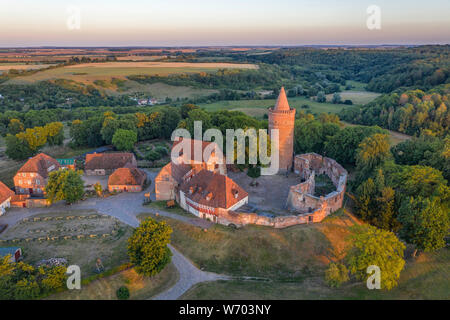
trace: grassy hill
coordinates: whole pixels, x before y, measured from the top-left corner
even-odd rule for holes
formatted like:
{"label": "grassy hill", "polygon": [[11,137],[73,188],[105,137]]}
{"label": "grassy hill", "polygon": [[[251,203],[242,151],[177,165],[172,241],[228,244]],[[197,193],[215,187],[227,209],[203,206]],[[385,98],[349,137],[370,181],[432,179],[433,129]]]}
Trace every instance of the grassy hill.
{"label": "grassy hill", "polygon": [[[291,281],[301,279],[306,275],[319,275],[329,262],[341,258],[346,242],[346,237],[350,234],[349,227],[355,224],[355,218],[341,210],[329,217],[322,224],[300,225],[283,229],[279,229],[250,225],[236,230],[220,225],[214,225],[206,231],[194,226],[173,219],[162,217],[155,217],[159,220],[165,220],[173,229],[172,244],[203,270],[237,276],[250,276]],[[139,218],[144,218],[149,215],[155,218],[152,214],[142,214]]]}
{"label": "grassy hill", "polygon": [[403,300],[410,299],[439,299],[446,300],[450,299],[450,280],[448,274],[450,266],[450,249],[442,249],[434,253],[423,254],[415,261],[408,260],[401,275],[399,286],[390,291],[380,290],[368,290],[363,283],[348,283],[337,289],[328,287],[324,282],[322,277],[311,277],[293,282],[282,282],[278,281],[266,282],[222,281],[199,284],[183,295],[180,299],[201,299],[205,300],[212,299],[246,299],[250,300],[269,299],[384,299],[388,300],[399,299]]}

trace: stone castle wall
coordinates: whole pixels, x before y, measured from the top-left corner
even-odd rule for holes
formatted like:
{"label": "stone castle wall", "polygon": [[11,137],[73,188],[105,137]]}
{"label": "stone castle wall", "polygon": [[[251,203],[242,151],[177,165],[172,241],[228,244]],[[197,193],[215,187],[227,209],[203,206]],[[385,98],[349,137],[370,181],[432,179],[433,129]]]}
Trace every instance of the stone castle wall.
{"label": "stone castle wall", "polygon": [[229,226],[234,225],[238,227],[244,226],[250,224],[259,225],[276,228],[286,228],[295,225],[321,222],[327,215],[328,210],[325,202],[321,207],[309,213],[296,215],[271,217],[263,216],[253,213],[234,211],[220,210],[218,213],[218,223]]}
{"label": "stone castle wall", "polygon": [[[306,214],[314,211],[318,208],[326,207],[326,214],[325,216],[341,208],[343,204],[344,197],[348,174],[344,168],[333,159],[329,158],[313,153],[307,153],[309,154],[297,155],[294,160],[294,170],[300,177],[306,181],[298,185],[291,187],[287,202],[287,207],[292,210]],[[320,174],[326,174],[332,181],[337,189],[325,196],[318,197],[314,196],[315,180],[315,173]]]}

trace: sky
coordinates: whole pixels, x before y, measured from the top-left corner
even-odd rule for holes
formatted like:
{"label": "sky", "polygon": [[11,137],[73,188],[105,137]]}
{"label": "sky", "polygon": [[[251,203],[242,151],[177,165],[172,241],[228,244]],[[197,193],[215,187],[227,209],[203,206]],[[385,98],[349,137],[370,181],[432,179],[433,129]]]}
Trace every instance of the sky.
{"label": "sky", "polygon": [[[408,44],[437,44],[450,43],[450,0],[389,0],[352,0],[196,0],[21,0],[0,0],[0,47],[51,46],[186,46],[307,45],[321,45]],[[366,12],[370,5],[376,5],[379,9],[379,17],[374,11]],[[379,29],[373,28],[379,20]],[[369,19],[371,30],[366,24]]]}

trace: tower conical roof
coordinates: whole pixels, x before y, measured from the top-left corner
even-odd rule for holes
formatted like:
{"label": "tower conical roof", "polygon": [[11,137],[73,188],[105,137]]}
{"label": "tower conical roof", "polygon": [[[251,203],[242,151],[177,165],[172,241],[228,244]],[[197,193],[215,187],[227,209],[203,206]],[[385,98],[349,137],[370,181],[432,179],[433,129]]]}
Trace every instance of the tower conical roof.
{"label": "tower conical roof", "polygon": [[279,110],[281,111],[290,110],[290,106],[289,106],[287,98],[284,87],[282,87],[279,94],[276,104],[274,108],[275,111]]}

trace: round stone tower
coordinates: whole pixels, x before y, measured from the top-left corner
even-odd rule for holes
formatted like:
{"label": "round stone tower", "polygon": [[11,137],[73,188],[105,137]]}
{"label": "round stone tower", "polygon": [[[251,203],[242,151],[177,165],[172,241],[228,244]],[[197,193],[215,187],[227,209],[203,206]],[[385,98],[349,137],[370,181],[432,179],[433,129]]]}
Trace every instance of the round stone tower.
{"label": "round stone tower", "polygon": [[288,103],[284,87],[282,87],[275,106],[269,110],[268,118],[269,120],[269,135],[272,129],[279,129],[279,172],[285,172],[291,170],[293,163],[293,152],[294,130],[295,115],[296,111],[295,109],[291,109]]}

